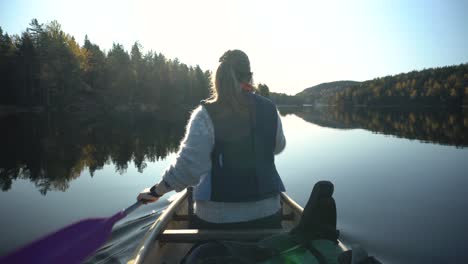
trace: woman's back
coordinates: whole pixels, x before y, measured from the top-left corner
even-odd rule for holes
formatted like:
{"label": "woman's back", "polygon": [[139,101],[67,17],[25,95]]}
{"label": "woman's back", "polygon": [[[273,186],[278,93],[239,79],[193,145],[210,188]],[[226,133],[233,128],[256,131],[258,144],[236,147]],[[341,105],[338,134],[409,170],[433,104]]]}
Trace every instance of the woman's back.
{"label": "woman's back", "polygon": [[253,93],[252,78],[249,59],[246,54],[238,50],[232,50],[225,53],[220,59],[220,64],[216,73],[215,84],[211,98],[206,101],[193,112],[175,162],[164,172],[162,181],[153,187],[153,196],[157,196],[172,190],[180,191],[189,186],[194,186],[195,211],[197,224],[204,227],[219,227],[219,225],[227,225],[237,227],[236,223],[243,223],[239,226],[244,228],[261,224],[268,228],[279,225],[281,218],[278,214],[280,207],[279,193],[285,189],[274,164],[274,155],[282,151],[285,145],[285,140],[282,130],[280,117],[274,104],[269,100]]}

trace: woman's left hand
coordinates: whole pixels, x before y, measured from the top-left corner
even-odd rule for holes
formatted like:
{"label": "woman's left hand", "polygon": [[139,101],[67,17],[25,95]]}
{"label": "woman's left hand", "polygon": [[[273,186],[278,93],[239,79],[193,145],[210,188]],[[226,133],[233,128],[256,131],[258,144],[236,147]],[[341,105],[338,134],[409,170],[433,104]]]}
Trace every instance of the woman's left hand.
{"label": "woman's left hand", "polygon": [[146,188],[137,196],[137,200],[140,201],[142,201],[144,204],[151,203],[158,201],[160,197],[156,197],[152,195],[151,196],[150,188]]}

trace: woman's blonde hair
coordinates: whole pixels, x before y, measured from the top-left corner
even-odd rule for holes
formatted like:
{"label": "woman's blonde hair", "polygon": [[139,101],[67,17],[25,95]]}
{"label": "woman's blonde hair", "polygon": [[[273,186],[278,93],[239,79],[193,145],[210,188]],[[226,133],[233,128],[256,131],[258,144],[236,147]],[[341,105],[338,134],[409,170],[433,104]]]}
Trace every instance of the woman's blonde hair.
{"label": "woman's blonde hair", "polygon": [[212,90],[212,94],[210,98],[207,102],[210,103],[217,103],[235,112],[243,111],[247,103],[244,92],[240,87],[240,83],[247,83],[251,84],[252,80],[252,75],[249,58],[242,50],[228,50],[219,59],[220,64],[216,72],[215,80],[215,84]]}

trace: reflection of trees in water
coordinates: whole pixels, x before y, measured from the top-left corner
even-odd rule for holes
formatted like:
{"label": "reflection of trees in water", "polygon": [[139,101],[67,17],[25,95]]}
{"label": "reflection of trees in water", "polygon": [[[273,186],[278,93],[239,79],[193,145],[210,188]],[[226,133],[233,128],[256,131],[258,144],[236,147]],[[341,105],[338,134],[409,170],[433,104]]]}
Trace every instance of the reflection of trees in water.
{"label": "reflection of trees in water", "polygon": [[[164,158],[169,154],[177,150],[179,142],[183,135],[187,115],[166,117],[162,120],[152,114],[137,114],[125,113],[117,116],[97,117],[69,117],[25,114],[5,117],[0,120],[2,127],[0,131],[0,186],[3,191],[9,190],[14,179],[28,179],[35,184],[41,193],[45,194],[50,190],[66,190],[70,181],[80,176],[83,171],[88,169],[91,175],[107,164],[113,163],[117,172],[124,173],[132,161],[140,173],[146,168],[146,162],[153,162]],[[306,121],[322,126],[343,129],[361,128],[380,133],[441,144],[468,147],[468,112],[451,112],[447,110],[428,111],[422,110],[383,109],[355,108],[351,109],[327,108],[306,108],[279,108],[281,115],[295,114]]]}
{"label": "reflection of trees in water", "polygon": [[35,184],[42,194],[46,194],[50,190],[66,190],[70,181],[80,176],[86,168],[93,177],[95,171],[110,163],[114,164],[118,173],[124,173],[132,160],[140,173],[145,169],[147,161],[154,161],[165,158],[168,154],[177,150],[179,142],[183,135],[186,116],[180,116],[170,117],[171,121],[164,121],[151,114],[132,114],[128,113],[117,116],[86,118],[57,116],[35,115],[28,114],[4,117],[0,121],[4,129],[0,130],[0,144],[2,148],[0,152],[0,186],[4,192],[10,189],[14,179],[29,179]]}
{"label": "reflection of trees in water", "polygon": [[363,108],[365,107],[347,109],[328,107],[321,108],[304,108],[293,113],[307,121],[322,126],[343,129],[361,128],[375,132],[404,138],[413,139],[445,145],[451,145],[459,147],[464,147],[468,146],[468,111],[451,111],[447,109],[432,109],[424,108],[420,109],[384,108]]}
{"label": "reflection of trees in water", "polygon": [[299,112],[303,111],[303,109],[307,109],[300,106],[281,106],[283,107],[278,107],[278,110],[281,116],[285,116],[298,113]]}

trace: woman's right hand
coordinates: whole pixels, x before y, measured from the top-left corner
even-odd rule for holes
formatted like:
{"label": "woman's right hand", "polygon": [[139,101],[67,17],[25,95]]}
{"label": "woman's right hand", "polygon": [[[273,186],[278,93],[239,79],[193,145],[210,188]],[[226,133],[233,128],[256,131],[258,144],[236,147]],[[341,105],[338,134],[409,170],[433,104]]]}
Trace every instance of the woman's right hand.
{"label": "woman's right hand", "polygon": [[141,191],[137,197],[138,202],[139,201],[142,201],[144,204],[151,203],[158,201],[160,197],[153,196],[151,193],[150,188],[145,188],[142,192]]}

